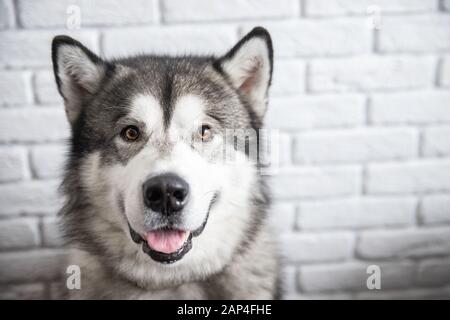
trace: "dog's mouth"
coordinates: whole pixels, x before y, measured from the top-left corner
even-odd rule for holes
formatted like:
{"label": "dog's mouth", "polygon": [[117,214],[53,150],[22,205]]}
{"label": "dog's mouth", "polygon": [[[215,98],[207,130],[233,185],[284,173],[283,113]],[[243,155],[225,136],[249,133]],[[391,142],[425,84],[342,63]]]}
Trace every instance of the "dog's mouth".
{"label": "dog's mouth", "polygon": [[134,231],[129,224],[130,233],[133,241],[139,244],[142,243],[142,248],[144,252],[157,262],[166,263],[172,263],[181,259],[192,247],[192,241],[193,233],[189,231],[169,228],[164,228],[147,232],[145,236],[145,239],[135,231]]}
{"label": "dog's mouth", "polygon": [[219,197],[219,193],[215,192],[211,200],[205,219],[200,227],[192,231],[166,227],[149,231],[142,236],[133,229],[128,222],[131,237],[135,243],[140,244],[142,243],[142,248],[143,252],[150,256],[155,261],[167,264],[173,263],[182,259],[192,248],[192,238],[198,236],[203,232],[209,217],[210,210]]}

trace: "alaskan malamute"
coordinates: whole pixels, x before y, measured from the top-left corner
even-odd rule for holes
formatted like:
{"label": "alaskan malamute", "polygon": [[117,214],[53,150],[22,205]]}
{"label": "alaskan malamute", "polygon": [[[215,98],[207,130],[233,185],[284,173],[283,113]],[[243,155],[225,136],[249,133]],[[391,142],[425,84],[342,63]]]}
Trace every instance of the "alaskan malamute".
{"label": "alaskan malamute", "polygon": [[[70,249],[69,265],[79,265],[81,271],[81,289],[71,291],[74,298],[137,299],[269,299],[278,297],[278,262],[273,237],[270,233],[266,217],[269,201],[260,166],[234,139],[226,139],[230,131],[243,130],[257,132],[262,127],[272,75],[273,57],[271,38],[265,29],[257,26],[222,57],[206,56],[189,56],[141,55],[123,59],[103,60],[77,41],[67,36],[55,36],[52,45],[52,57],[57,86],[64,100],[68,120],[71,126],[70,150],[62,189],[66,200],[60,214],[63,232]],[[260,143],[257,134],[247,136],[246,143]]]}

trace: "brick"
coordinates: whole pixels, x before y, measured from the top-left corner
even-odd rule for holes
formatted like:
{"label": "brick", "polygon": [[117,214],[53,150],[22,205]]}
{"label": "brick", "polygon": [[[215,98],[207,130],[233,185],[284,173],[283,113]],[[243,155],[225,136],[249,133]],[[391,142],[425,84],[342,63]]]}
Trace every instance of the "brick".
{"label": "brick", "polygon": [[450,284],[450,258],[445,258],[441,259],[431,259],[423,261],[419,264],[418,270],[416,278],[416,282],[421,285],[431,286],[432,285],[441,286],[445,284]]}
{"label": "brick", "polygon": [[359,14],[364,15],[368,14],[368,7],[375,6],[380,8],[380,13],[404,13],[427,12],[437,10],[437,0],[361,0],[357,1],[351,0],[338,0],[334,1],[324,0],[307,0],[305,6],[305,12],[306,16],[323,16],[346,15],[352,15]]}
{"label": "brick", "polygon": [[368,193],[373,194],[411,193],[422,192],[429,192],[450,191],[450,160],[427,160],[397,163],[372,164],[368,166],[367,187]]}
{"label": "brick", "polygon": [[224,26],[216,25],[214,26],[194,26],[187,28],[183,26],[150,27],[146,28],[124,28],[104,31],[103,40],[103,50],[105,55],[114,57],[140,53],[151,54],[161,53],[174,55],[191,54],[224,54],[237,42],[236,32],[232,26]]}
{"label": "brick", "polygon": [[442,194],[437,194],[435,195],[430,195],[426,196],[422,199],[421,208],[421,219],[424,224],[437,224],[450,223],[450,195]]}
{"label": "brick", "polygon": [[22,218],[18,219],[14,219],[0,220],[0,249],[19,249],[24,248],[29,249],[38,246],[40,242],[38,223],[37,219],[33,218]]}
{"label": "brick", "polygon": [[305,86],[305,79],[306,67],[305,63],[300,61],[294,60],[275,60],[274,66],[273,73],[272,83],[270,91],[272,95],[292,94],[296,94],[304,92]]}
{"label": "brick", "polygon": [[55,108],[51,108],[32,108],[6,109],[0,110],[0,142],[35,142],[60,141],[69,137],[69,126],[65,114],[64,107]]}
{"label": "brick", "polygon": [[450,11],[450,0],[443,0],[441,1],[443,5],[443,9],[447,10],[445,11]]}
{"label": "brick", "polygon": [[369,299],[392,300],[427,300],[431,299],[446,300],[450,299],[450,287],[446,287],[442,288],[433,288],[425,289],[417,288],[413,289],[393,290],[373,290],[360,293],[356,295],[356,299],[368,300]]}
{"label": "brick", "polygon": [[433,85],[435,78],[435,69],[436,61],[434,57],[426,56],[360,56],[356,57],[335,59],[323,59],[315,60],[310,63],[309,76],[310,74],[309,87],[312,92],[331,91],[347,91],[351,90],[356,91],[379,90],[406,89],[411,89],[429,87]]}
{"label": "brick", "polygon": [[62,177],[64,162],[67,150],[66,146],[60,145],[39,145],[41,146],[36,146],[31,149],[31,161],[32,169],[37,178],[58,178]]}
{"label": "brick", "polygon": [[95,31],[75,31],[65,29],[61,30],[54,30],[50,31],[44,30],[19,30],[0,32],[0,66],[23,67],[51,66],[51,42],[54,36],[60,34],[65,34],[73,37],[81,42],[89,48],[97,52],[97,35]]}
{"label": "brick", "polygon": [[378,48],[379,51],[385,53],[410,52],[422,52],[445,51],[450,49],[450,16],[446,15],[439,15],[436,14],[432,15],[407,16],[395,17],[383,16],[378,38],[379,39]]}
{"label": "brick", "polygon": [[71,20],[77,17],[71,6],[76,6],[80,14],[80,27],[93,26],[108,26],[113,25],[117,26],[139,24],[146,24],[155,22],[156,18],[155,9],[156,7],[153,0],[129,0],[126,2],[119,0],[98,0],[94,2],[86,0],[42,0],[38,2],[31,0],[19,0],[18,5],[19,19],[22,26],[26,28],[53,27],[64,27],[68,26],[72,27]]}
{"label": "brick", "polygon": [[30,73],[26,72],[14,71],[0,71],[0,105],[8,105],[27,104],[32,103],[33,97],[32,99],[31,82],[31,77]]}
{"label": "brick", "polygon": [[43,245],[47,247],[61,247],[64,243],[62,239],[58,223],[59,220],[55,217],[44,217],[42,223],[42,231]]}
{"label": "brick", "polygon": [[[269,30],[272,37],[276,50],[277,57],[293,57],[338,56],[350,54],[360,54],[372,52],[372,33],[370,29],[366,27],[366,19],[362,18],[353,18],[351,19],[334,19],[330,20],[322,19],[318,19],[290,20],[288,21],[260,23]],[[247,24],[242,29],[242,35],[254,27],[254,24]]]}
{"label": "brick", "polygon": [[352,300],[352,294],[350,293],[338,293],[328,292],[326,293],[310,293],[306,294],[302,293],[291,294],[286,297],[283,297],[283,299],[290,300]]}
{"label": "brick", "polygon": [[364,97],[356,94],[345,94],[341,95],[331,94],[326,94],[322,95],[306,95],[297,97],[281,98],[273,98],[271,99],[266,118],[267,127],[271,128],[295,130],[301,129],[354,126],[363,124],[365,120],[365,101]]}
{"label": "brick", "polygon": [[59,279],[65,270],[65,255],[63,251],[55,250],[49,250],[45,249],[43,250],[23,251],[19,252],[3,253],[0,254],[0,283],[20,282],[43,281]]}
{"label": "brick", "polygon": [[[299,278],[299,283],[302,290],[307,293],[311,292],[355,290],[367,290],[367,278],[371,275],[367,273],[367,267],[373,263],[351,262],[343,263],[315,265],[305,265],[300,267]],[[413,264],[409,262],[404,262],[392,263],[385,262],[376,264],[381,268],[381,290],[393,288],[403,288],[407,287],[412,283],[415,269]]]}
{"label": "brick", "polygon": [[10,147],[0,147],[0,182],[5,182],[22,180],[29,177],[28,169],[27,152],[25,148],[12,146]]}
{"label": "brick", "polygon": [[417,257],[425,257],[437,255],[447,255],[450,251],[450,228],[441,227],[439,228],[432,228],[396,230],[386,230],[366,231],[361,233],[357,245],[357,253],[359,257],[369,259],[387,259]]}
{"label": "brick", "polygon": [[432,90],[428,91],[420,91],[407,93],[403,92],[383,94],[376,94],[372,96],[371,103],[371,112],[370,117],[372,122],[376,124],[401,124],[405,123],[414,124],[441,123],[446,123],[450,122],[450,112],[448,112],[448,107],[450,100],[450,92],[442,90]]}
{"label": "brick", "polygon": [[354,237],[352,233],[342,232],[330,233],[290,233],[284,234],[280,237],[282,257],[288,263],[322,262],[327,261],[341,261],[350,259],[353,255],[354,243]]}
{"label": "brick", "polygon": [[61,203],[56,191],[60,181],[51,181],[31,181],[24,183],[4,184],[0,184],[0,201],[1,205],[0,210],[0,216],[3,215],[34,214],[42,214],[55,213]]}
{"label": "brick", "polygon": [[333,130],[328,130],[300,133],[295,138],[294,158],[297,162],[306,164],[368,161],[372,161],[409,158],[417,156],[418,150],[418,133],[416,129],[406,128],[395,128],[391,129],[377,128],[359,128],[357,129]]}
{"label": "brick", "polygon": [[314,197],[334,196],[353,195],[358,193],[361,188],[361,171],[359,167],[355,166],[341,166],[339,167],[308,167],[281,169],[278,175],[272,178],[272,186],[273,194],[275,199],[292,199]]}
{"label": "brick", "polygon": [[297,226],[302,230],[335,229],[352,229],[377,228],[414,225],[415,220],[417,201],[414,197],[365,197],[363,198],[352,198],[331,200],[309,201],[303,201],[298,205]]}
{"label": "brick", "polygon": [[39,104],[52,104],[57,103],[62,104],[63,100],[58,91],[53,72],[49,71],[40,71],[35,74],[34,80],[34,84],[36,99]]}
{"label": "brick", "polygon": [[46,299],[46,294],[45,285],[42,283],[33,283],[31,284],[4,285],[0,285],[0,300],[39,300]]}
{"label": "brick", "polygon": [[441,65],[440,76],[440,80],[439,82],[441,86],[446,87],[450,87],[450,56],[446,56]]}
{"label": "brick", "polygon": [[13,1],[11,0],[1,0],[0,3],[0,30],[11,28],[15,26],[15,17]]}
{"label": "brick", "polygon": [[294,203],[284,202],[275,202],[272,206],[270,210],[269,217],[269,222],[273,227],[276,233],[283,233],[287,231],[292,231],[294,226],[295,216],[296,212]]}
{"label": "brick", "polygon": [[430,157],[437,156],[446,156],[450,155],[450,127],[430,127],[425,130],[423,138],[423,154]]}
{"label": "brick", "polygon": [[244,1],[238,0],[219,1],[197,0],[192,0],[188,2],[181,0],[168,0],[161,2],[163,18],[165,22],[186,22],[211,21],[248,19],[271,18],[294,17],[299,14],[299,2],[295,0],[285,0],[280,2],[276,2],[271,0],[248,0]]}

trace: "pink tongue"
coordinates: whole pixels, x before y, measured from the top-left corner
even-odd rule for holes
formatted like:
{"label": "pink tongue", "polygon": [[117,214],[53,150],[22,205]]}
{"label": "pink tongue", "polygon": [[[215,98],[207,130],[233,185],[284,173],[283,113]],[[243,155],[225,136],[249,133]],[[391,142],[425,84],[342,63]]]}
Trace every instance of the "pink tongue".
{"label": "pink tongue", "polygon": [[176,251],[182,247],[185,241],[186,237],[186,231],[176,230],[159,230],[153,231],[148,232],[146,237],[147,243],[151,249],[159,252],[168,254]]}

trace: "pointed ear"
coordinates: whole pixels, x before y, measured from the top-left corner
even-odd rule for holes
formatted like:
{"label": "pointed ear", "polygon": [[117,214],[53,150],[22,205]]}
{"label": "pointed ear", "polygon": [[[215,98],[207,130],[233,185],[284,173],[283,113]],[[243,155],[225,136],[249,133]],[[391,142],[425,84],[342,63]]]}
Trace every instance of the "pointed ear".
{"label": "pointed ear", "polygon": [[267,96],[271,81],[273,65],[273,51],[271,37],[267,30],[261,27],[256,27],[236,44],[227,54],[215,62],[215,67],[229,78],[230,82],[250,104],[254,108],[254,112],[261,118],[264,116],[267,105]]}
{"label": "pointed ear", "polygon": [[79,115],[84,102],[97,92],[107,72],[111,67],[79,42],[67,36],[57,36],[53,39],[52,46],[52,58],[55,77],[59,92],[64,99],[65,107],[68,120],[73,125]]}

